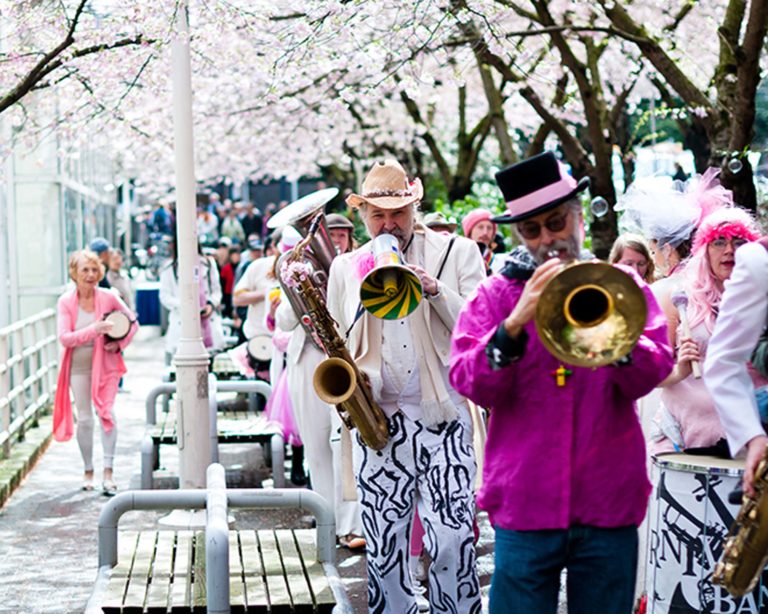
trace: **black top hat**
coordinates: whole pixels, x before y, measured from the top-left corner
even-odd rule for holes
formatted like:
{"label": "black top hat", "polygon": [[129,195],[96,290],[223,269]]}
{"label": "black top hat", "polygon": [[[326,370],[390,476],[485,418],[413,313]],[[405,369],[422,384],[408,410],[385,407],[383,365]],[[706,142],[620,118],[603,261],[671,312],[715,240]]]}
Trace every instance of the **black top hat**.
{"label": "black top hat", "polygon": [[495,179],[504,197],[508,210],[507,214],[493,218],[492,221],[499,223],[514,223],[550,210],[570,199],[590,185],[587,176],[578,182],[568,174],[567,168],[557,160],[553,152],[544,152],[513,165],[496,173]]}

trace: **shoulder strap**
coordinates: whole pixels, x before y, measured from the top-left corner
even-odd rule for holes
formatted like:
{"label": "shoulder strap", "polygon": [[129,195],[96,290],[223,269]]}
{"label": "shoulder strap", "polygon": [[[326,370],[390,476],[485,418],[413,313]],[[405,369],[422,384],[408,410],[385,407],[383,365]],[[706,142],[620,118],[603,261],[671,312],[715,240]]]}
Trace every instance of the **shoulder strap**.
{"label": "shoulder strap", "polygon": [[449,255],[456,240],[456,236],[452,236],[448,245],[447,249],[439,267],[435,278],[439,280],[443,271]]}

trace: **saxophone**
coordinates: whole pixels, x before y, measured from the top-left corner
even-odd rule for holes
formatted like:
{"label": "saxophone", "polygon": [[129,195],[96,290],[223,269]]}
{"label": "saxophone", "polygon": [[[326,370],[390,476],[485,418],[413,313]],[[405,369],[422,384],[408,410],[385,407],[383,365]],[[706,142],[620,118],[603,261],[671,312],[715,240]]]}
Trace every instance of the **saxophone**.
{"label": "saxophone", "polygon": [[385,414],[373,398],[367,378],[357,367],[348,349],[336,330],[336,323],[329,313],[322,292],[313,281],[312,268],[305,262],[304,251],[311,241],[315,230],[320,222],[322,213],[315,218],[307,235],[299,241],[282,264],[280,274],[283,285],[298,295],[306,312],[300,317],[306,325],[311,325],[314,336],[320,343],[328,358],[318,365],[313,376],[313,383],[316,393],[324,402],[334,405],[341,419],[349,430],[356,427],[364,444],[372,449],[381,450],[389,440],[388,426]]}
{"label": "saxophone", "polygon": [[756,469],[754,483],[755,497],[744,495],[741,507],[726,539],[721,560],[717,563],[712,579],[713,583],[721,585],[734,596],[742,596],[752,591],[768,561],[768,446]]}

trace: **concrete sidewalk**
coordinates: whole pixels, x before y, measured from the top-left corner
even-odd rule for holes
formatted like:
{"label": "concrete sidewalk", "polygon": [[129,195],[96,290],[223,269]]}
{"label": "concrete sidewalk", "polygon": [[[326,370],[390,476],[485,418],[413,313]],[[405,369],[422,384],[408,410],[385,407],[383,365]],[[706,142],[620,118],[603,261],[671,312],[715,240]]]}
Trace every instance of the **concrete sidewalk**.
{"label": "concrete sidewalk", "polygon": [[[97,523],[102,504],[106,499],[99,490],[88,492],[81,491],[83,466],[75,438],[65,443],[53,442],[0,511],[0,614],[71,614],[83,612],[97,577]],[[149,390],[160,382],[163,369],[163,343],[157,327],[143,327],[125,354],[128,371],[124,383],[126,391],[118,395],[116,405],[118,440],[115,464],[115,478],[120,490],[140,487],[140,444],[145,428],[145,399]],[[270,478],[270,471],[264,464],[260,445],[246,444],[220,446],[220,460],[227,469],[228,487],[259,487],[262,481]],[[339,548],[337,566],[357,612],[367,611],[365,558]],[[238,527],[265,528],[305,527],[308,519],[295,510],[237,511],[233,514]],[[486,600],[493,562],[493,534],[483,514],[481,520],[481,540],[478,546],[478,567]],[[121,527],[135,529],[153,528],[162,514],[154,512],[131,512],[122,518]],[[161,455],[162,464],[175,474],[177,452],[173,446],[164,446]],[[102,468],[101,445],[97,435],[94,445],[94,460],[98,486]],[[156,487],[175,487],[171,481],[157,480]]]}

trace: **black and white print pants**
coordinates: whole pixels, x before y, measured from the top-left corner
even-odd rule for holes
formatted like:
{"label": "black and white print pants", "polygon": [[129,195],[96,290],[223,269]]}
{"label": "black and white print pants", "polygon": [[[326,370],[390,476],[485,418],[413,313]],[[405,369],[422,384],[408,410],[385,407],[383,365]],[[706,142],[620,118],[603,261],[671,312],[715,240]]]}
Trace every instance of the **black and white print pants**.
{"label": "black and white print pants", "polygon": [[473,488],[476,470],[469,417],[428,428],[398,412],[389,420],[390,440],[385,448],[378,452],[362,445],[359,438],[355,450],[357,485],[367,546],[368,596],[370,612],[378,614],[416,614],[417,610],[408,563],[411,524],[416,504],[425,530],[424,546],[432,561],[429,573],[429,599],[431,613],[472,613],[481,611],[479,580],[476,572],[473,527],[475,508]]}

